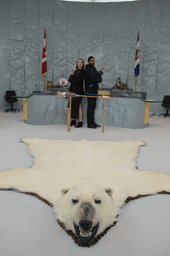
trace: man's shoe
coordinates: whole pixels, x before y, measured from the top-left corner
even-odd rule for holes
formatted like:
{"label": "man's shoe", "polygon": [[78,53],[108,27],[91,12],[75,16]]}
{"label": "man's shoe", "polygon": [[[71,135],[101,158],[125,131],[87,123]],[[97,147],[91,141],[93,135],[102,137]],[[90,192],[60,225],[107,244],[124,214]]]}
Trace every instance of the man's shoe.
{"label": "man's shoe", "polygon": [[98,125],[98,124],[94,122],[93,125],[97,127],[101,127],[101,125]]}
{"label": "man's shoe", "polygon": [[97,127],[93,124],[89,124],[87,127],[89,128],[96,129]]}

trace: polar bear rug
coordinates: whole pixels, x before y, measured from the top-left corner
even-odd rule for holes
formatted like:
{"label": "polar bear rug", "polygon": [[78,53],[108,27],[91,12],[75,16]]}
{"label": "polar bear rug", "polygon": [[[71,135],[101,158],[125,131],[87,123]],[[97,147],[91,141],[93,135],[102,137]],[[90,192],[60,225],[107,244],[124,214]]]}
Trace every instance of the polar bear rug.
{"label": "polar bear rug", "polygon": [[170,175],[162,173],[158,173],[138,170],[136,162],[140,146],[147,145],[141,141],[110,142],[92,141],[52,141],[33,138],[34,139],[25,138],[20,141],[28,144],[28,149],[34,159],[33,165],[29,168],[16,168],[6,171],[0,172],[0,190],[13,190],[35,196],[52,207],[56,216],[58,222],[74,240],[78,245],[88,247],[95,244],[111,227],[115,225],[123,205],[131,200],[150,195],[164,193],[170,193]]}

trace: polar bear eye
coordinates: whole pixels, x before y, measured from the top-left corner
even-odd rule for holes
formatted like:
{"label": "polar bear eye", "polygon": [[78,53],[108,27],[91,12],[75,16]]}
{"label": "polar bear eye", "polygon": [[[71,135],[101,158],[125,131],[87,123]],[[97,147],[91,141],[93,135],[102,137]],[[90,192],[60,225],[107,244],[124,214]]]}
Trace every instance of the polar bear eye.
{"label": "polar bear eye", "polygon": [[76,199],[72,199],[72,203],[75,204],[76,204],[80,201]]}
{"label": "polar bear eye", "polygon": [[97,204],[101,204],[101,200],[97,199],[96,199],[93,201]]}

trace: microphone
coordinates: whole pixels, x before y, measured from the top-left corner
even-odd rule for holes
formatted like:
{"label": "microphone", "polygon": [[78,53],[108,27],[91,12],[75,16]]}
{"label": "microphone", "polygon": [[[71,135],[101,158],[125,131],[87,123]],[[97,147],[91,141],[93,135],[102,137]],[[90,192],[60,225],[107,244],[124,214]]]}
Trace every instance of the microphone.
{"label": "microphone", "polygon": [[35,84],[36,89],[37,87],[37,91],[39,91],[39,89],[37,85]]}

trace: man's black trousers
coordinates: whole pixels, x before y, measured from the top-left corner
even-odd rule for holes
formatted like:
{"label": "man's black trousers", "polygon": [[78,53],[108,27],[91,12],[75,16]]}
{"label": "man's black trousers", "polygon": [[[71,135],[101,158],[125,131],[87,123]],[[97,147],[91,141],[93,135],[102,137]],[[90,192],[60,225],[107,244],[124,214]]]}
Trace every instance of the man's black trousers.
{"label": "man's black trousers", "polygon": [[96,106],[96,102],[97,98],[87,98],[88,102],[87,111],[87,125],[93,124],[94,122],[94,114]]}

